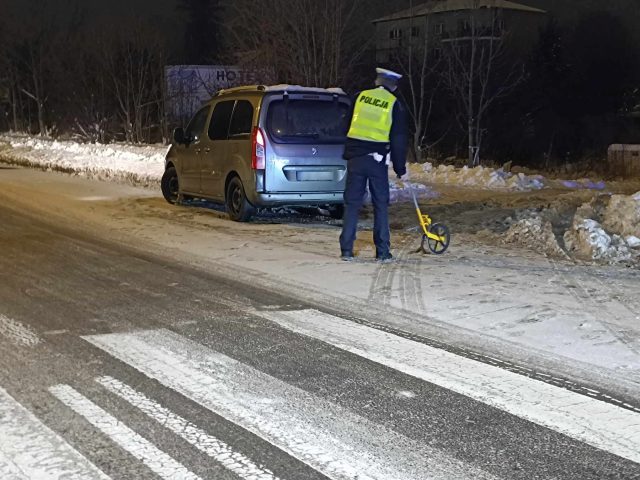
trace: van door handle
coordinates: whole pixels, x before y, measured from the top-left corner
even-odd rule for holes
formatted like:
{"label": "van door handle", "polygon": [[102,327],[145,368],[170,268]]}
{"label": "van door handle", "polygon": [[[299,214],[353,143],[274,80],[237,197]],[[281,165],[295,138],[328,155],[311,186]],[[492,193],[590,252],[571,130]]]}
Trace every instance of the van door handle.
{"label": "van door handle", "polygon": [[201,152],[201,149],[195,149],[195,153],[198,154]]}
{"label": "van door handle", "polygon": [[206,153],[208,153],[212,150],[211,149],[207,147],[207,148],[204,149],[205,154]]}

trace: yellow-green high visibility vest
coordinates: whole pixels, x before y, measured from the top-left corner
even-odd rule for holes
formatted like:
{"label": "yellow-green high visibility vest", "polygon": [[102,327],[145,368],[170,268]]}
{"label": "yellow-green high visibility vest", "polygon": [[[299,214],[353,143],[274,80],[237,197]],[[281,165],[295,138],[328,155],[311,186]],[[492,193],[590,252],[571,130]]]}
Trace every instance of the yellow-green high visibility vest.
{"label": "yellow-green high visibility vest", "polygon": [[349,131],[347,135],[350,138],[367,141],[388,143],[390,140],[390,132],[392,124],[392,114],[394,105],[397,100],[395,96],[383,88],[377,88],[361,92],[356,101]]}

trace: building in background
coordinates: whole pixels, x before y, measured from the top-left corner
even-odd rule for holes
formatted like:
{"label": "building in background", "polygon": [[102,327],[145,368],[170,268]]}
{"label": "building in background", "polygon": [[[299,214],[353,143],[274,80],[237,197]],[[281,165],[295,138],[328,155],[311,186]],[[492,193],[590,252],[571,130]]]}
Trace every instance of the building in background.
{"label": "building in background", "polygon": [[[494,40],[503,35],[507,35],[508,44],[511,51],[527,53],[537,42],[540,27],[546,22],[546,11],[506,0],[432,0],[405,10],[374,20],[376,28],[376,59],[379,64],[393,63],[399,52],[403,52],[410,46],[427,44],[436,57],[442,54],[443,44],[447,42],[463,42],[470,39],[472,34],[481,40]],[[475,23],[471,24],[471,15]]]}
{"label": "building in background", "polygon": [[628,144],[611,144],[608,149],[608,159],[609,173],[618,176],[627,178],[640,177],[640,145]]}

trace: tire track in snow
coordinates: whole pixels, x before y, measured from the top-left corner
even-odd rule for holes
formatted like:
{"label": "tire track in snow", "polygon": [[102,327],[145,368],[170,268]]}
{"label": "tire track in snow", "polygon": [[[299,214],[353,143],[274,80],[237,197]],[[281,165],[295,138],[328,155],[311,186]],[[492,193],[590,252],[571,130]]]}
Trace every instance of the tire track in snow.
{"label": "tire track in snow", "polygon": [[[557,278],[561,280],[566,291],[568,291],[580,305],[588,304],[594,312],[601,310],[601,305],[576,274],[569,279],[567,269],[560,266],[557,262],[548,257],[548,262],[552,266]],[[618,322],[614,321],[616,317],[610,316],[594,316],[592,318],[604,327],[613,336],[636,354],[640,356],[640,339],[636,335],[632,335],[631,332]]]}

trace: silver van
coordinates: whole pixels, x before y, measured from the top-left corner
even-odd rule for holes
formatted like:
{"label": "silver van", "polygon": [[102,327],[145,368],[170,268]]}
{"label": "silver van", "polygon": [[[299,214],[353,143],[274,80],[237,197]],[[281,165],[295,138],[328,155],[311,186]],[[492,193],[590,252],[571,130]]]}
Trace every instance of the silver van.
{"label": "silver van", "polygon": [[161,186],[165,199],[171,203],[179,203],[185,199],[196,197],[224,203],[230,218],[236,221],[248,221],[255,213],[256,209],[280,206],[320,206],[328,209],[333,217],[341,219],[343,210],[343,194],[346,176],[346,162],[342,158],[346,134],[348,129],[351,101],[341,89],[325,89],[285,85],[237,87],[221,91],[196,113],[185,129],[175,129],[173,143],[167,154]]}

